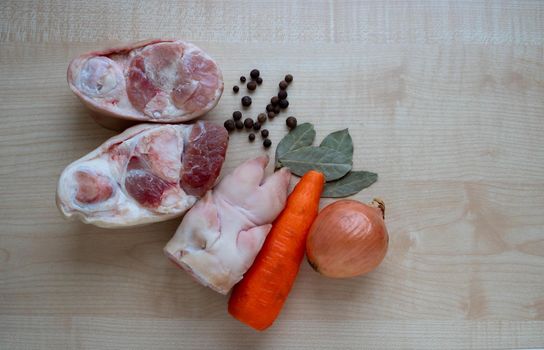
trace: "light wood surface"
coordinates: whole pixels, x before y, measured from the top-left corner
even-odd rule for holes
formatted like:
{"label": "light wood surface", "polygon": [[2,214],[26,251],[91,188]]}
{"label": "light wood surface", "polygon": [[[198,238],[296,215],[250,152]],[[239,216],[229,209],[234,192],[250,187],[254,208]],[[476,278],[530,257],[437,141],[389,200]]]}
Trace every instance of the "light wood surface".
{"label": "light wood surface", "polygon": [[[0,14],[0,349],[133,349],[352,348],[477,349],[544,347],[544,2],[380,2],[354,2],[251,1],[243,3],[212,2],[122,1],[1,1]],[[66,87],[65,74],[69,60],[80,53],[116,43],[156,37],[191,39],[218,60],[227,85],[221,102],[204,118],[222,122],[240,103],[230,90],[238,77],[256,66],[262,71],[265,82],[255,95],[251,113],[256,115],[276,89],[276,84],[286,72],[294,75],[288,115],[316,124],[318,142],[329,132],[348,126],[355,142],[355,168],[379,172],[379,182],[354,197],[365,202],[378,195],[386,201],[391,247],[383,264],[368,276],[343,281],[321,278],[304,263],[289,300],[276,324],[265,333],[256,333],[229,317],[226,310],[227,298],[198,285],[164,258],[162,248],[178,226],[178,220],[137,228],[110,231],[63,220],[53,203],[57,178],[64,167],[115,134],[93,123],[88,112]],[[258,143],[249,145],[244,134],[234,134],[223,171],[227,173],[246,158],[264,152]],[[281,119],[267,125],[275,145],[286,131]]]}

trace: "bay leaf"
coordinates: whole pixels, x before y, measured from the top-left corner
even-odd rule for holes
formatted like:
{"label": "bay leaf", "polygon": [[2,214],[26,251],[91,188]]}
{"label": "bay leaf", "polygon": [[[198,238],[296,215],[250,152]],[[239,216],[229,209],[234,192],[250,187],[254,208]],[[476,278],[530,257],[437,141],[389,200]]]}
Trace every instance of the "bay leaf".
{"label": "bay leaf", "polygon": [[345,197],[357,193],[363,189],[368,187],[377,181],[378,175],[375,173],[364,171],[352,171],[342,178],[334,182],[326,183],[321,197],[338,198]]}
{"label": "bay leaf", "polygon": [[299,125],[294,129],[292,130],[281,140],[276,148],[275,155],[275,167],[278,168],[282,166],[280,159],[286,154],[299,148],[312,145],[316,134],[313,124],[309,123],[304,123]]}
{"label": "bay leaf", "polygon": [[340,178],[350,171],[352,166],[352,161],[343,153],[329,148],[323,147],[305,146],[307,147],[298,148],[285,154],[279,158],[279,162],[283,165],[290,168],[291,172],[299,176],[303,176],[308,170],[316,170],[323,173],[327,181],[334,180]]}
{"label": "bay leaf", "polygon": [[336,131],[331,133],[324,138],[319,147],[325,147],[329,148],[334,149],[343,153],[351,160],[353,156],[353,144],[352,139],[347,128],[342,130]]}

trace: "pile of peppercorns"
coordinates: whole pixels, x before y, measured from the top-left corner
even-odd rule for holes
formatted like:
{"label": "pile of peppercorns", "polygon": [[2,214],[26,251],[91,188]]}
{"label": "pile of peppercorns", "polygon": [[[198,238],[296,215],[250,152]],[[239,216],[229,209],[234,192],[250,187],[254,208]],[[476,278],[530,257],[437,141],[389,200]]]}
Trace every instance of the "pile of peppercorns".
{"label": "pile of peppercorns", "polygon": [[[232,118],[225,121],[224,126],[229,133],[236,129],[240,130],[244,129],[256,131],[260,131],[263,141],[263,147],[268,148],[273,144],[268,137],[270,132],[266,129],[260,130],[262,125],[268,120],[271,120],[281,113],[280,112],[289,107],[288,95],[286,89],[293,80],[292,74],[287,74],[279,84],[279,91],[277,95],[272,97],[269,104],[266,107],[266,113],[260,113],[257,117],[255,122],[252,118],[246,118],[242,123],[242,111],[233,111]],[[250,73],[251,80],[245,85],[249,91],[254,91],[258,85],[262,84],[263,80],[258,69],[253,69]],[[287,126],[291,129],[295,128],[297,124],[297,119],[291,116],[286,119]],[[243,96],[241,99],[242,106],[247,108],[252,104],[252,100],[250,96]],[[247,138],[252,142],[255,140],[255,134],[251,131]],[[240,89],[236,84],[233,88],[233,93],[238,93]],[[247,80],[245,76],[240,76],[240,82],[244,84]]]}

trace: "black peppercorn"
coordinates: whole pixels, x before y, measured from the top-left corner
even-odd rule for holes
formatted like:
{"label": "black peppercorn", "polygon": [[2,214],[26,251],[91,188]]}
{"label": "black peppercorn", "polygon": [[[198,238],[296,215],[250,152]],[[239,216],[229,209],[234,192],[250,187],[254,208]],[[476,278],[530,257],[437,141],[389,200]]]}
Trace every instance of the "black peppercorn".
{"label": "black peppercorn", "polygon": [[251,133],[248,135],[249,141],[253,142],[255,139],[255,134],[253,133]]}
{"label": "black peppercorn", "polygon": [[259,76],[256,80],[257,84],[260,85],[263,83],[263,79],[260,77]]}
{"label": "black peppercorn", "polygon": [[273,112],[277,115],[281,112],[280,106],[278,105],[277,104],[274,108]]}
{"label": "black peppercorn", "polygon": [[297,119],[295,117],[291,116],[286,119],[286,124],[289,129],[294,129],[297,125]]}
{"label": "black peppercorn", "polygon": [[252,119],[251,118],[247,118],[244,120],[244,124],[245,128],[250,129],[253,127],[254,123]]}
{"label": "black peppercorn", "polygon": [[269,111],[267,115],[269,119],[273,119],[276,115],[273,111]]}
{"label": "black peppercorn", "polygon": [[261,124],[257,121],[258,122],[254,122],[253,127],[254,130],[256,131],[260,130],[261,126]]}
{"label": "black peppercorn", "polygon": [[287,108],[289,105],[289,104],[288,100],[280,100],[279,103],[279,107],[283,109]]}
{"label": "black peppercorn", "polygon": [[263,129],[262,131],[261,129],[261,135],[263,138],[267,138],[269,135],[269,131],[267,129]]}
{"label": "black peppercorn", "polygon": [[280,90],[277,95],[280,100],[286,99],[288,95],[286,91],[284,90]]}
{"label": "black peppercorn", "polygon": [[287,74],[284,78],[284,79],[287,83],[291,83],[293,80],[293,76],[291,74]]}
{"label": "black peppercorn", "polygon": [[269,148],[270,147],[272,143],[270,139],[266,138],[268,139],[266,139],[263,141],[263,145],[265,148]]}
{"label": "black peppercorn", "polygon": [[234,111],[232,115],[234,120],[237,121],[235,120],[240,120],[242,117],[242,113],[239,111]]}
{"label": "black peppercorn", "polygon": [[234,120],[230,119],[229,119],[224,122],[224,126],[227,131],[230,132],[234,130],[235,130],[235,124]]}
{"label": "black peppercorn", "polygon": [[260,113],[257,118],[258,122],[262,124],[265,123],[266,119],[267,119],[267,115],[264,113]]}
{"label": "black peppercorn", "polygon": [[242,105],[245,107],[247,107],[251,105],[252,101],[251,97],[247,96],[244,96],[241,100]]}
{"label": "black peppercorn", "polygon": [[273,106],[276,106],[279,102],[279,98],[277,96],[273,96],[270,101]]}
{"label": "black peppercorn", "polygon": [[236,93],[239,91],[239,87],[237,86],[233,86],[233,90],[235,94]]}
{"label": "black peppercorn", "polygon": [[247,89],[252,91],[256,89],[257,85],[255,81],[251,81],[247,83]]}
{"label": "black peppercorn", "polygon": [[245,83],[246,81],[246,77],[245,76],[241,76],[240,78],[240,82]]}
{"label": "black peppercorn", "polygon": [[289,84],[285,81],[281,81],[279,84],[279,88],[282,90],[283,90],[287,89],[288,85]]}
{"label": "black peppercorn", "polygon": [[257,79],[260,75],[260,74],[259,70],[255,69],[253,69],[252,71],[251,69],[250,75],[252,79]]}
{"label": "black peppercorn", "polygon": [[236,129],[240,130],[243,129],[244,125],[242,121],[241,120],[237,120],[236,119],[235,124]]}
{"label": "black peppercorn", "polygon": [[274,107],[272,104],[268,104],[266,107],[266,111],[268,112],[273,111]]}

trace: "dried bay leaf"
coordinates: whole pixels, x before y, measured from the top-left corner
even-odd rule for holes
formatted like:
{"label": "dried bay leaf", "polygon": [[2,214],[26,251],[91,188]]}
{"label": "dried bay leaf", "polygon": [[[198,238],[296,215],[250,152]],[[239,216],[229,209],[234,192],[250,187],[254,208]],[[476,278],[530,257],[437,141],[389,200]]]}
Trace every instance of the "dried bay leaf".
{"label": "dried bay leaf", "polygon": [[368,187],[377,181],[378,175],[375,173],[364,171],[353,171],[348,174],[342,178],[334,182],[326,183],[323,191],[322,196],[323,197],[337,198],[344,197],[357,193],[363,189]]}
{"label": "dried bay leaf", "polygon": [[343,153],[330,148],[307,146],[286,153],[279,157],[279,161],[282,165],[290,168],[291,172],[299,176],[303,176],[308,170],[316,170],[323,173],[327,181],[331,181],[342,177],[350,171],[352,166],[352,160]]}
{"label": "dried bay leaf", "polygon": [[280,159],[286,154],[302,147],[309,146],[313,143],[316,133],[314,127],[311,123],[303,123],[292,130],[282,139],[276,148],[275,155],[275,167],[278,168],[282,166]]}
{"label": "dried bay leaf", "polygon": [[353,144],[352,139],[347,128],[342,130],[336,131],[331,133],[324,138],[319,147],[325,147],[329,148],[334,149],[343,153],[351,160],[353,156]]}

